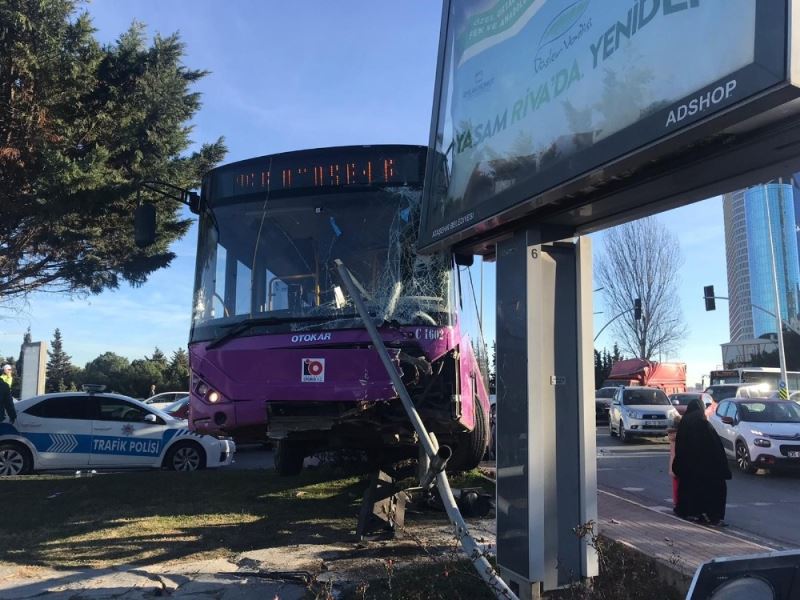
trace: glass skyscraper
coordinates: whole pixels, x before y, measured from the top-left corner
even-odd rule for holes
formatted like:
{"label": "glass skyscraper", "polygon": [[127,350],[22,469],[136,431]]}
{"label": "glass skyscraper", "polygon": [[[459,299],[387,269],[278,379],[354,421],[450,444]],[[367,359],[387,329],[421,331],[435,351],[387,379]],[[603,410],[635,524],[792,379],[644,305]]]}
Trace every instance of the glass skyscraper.
{"label": "glass skyscraper", "polygon": [[737,191],[724,196],[723,204],[726,244],[727,271],[730,302],[729,315],[731,342],[752,339],[777,332],[775,318],[756,307],[761,307],[772,313],[776,313],[768,223],[767,204],[769,209],[782,318],[795,324],[800,318],[800,259],[796,212],[800,203],[800,190],[786,179]]}

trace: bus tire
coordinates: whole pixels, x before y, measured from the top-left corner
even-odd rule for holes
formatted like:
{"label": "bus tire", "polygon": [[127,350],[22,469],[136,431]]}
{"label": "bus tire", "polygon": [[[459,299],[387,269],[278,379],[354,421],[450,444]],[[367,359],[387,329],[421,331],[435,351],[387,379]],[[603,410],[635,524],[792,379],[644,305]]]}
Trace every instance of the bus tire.
{"label": "bus tire", "polygon": [[287,440],[281,440],[276,443],[274,459],[275,468],[280,476],[297,476],[302,470],[306,452],[304,444]]}
{"label": "bus tire", "polygon": [[455,445],[452,456],[447,465],[448,471],[468,471],[477,467],[483,458],[488,445],[488,425],[485,413],[480,401],[476,396],[474,403],[475,425],[471,431],[458,435],[455,439]]}

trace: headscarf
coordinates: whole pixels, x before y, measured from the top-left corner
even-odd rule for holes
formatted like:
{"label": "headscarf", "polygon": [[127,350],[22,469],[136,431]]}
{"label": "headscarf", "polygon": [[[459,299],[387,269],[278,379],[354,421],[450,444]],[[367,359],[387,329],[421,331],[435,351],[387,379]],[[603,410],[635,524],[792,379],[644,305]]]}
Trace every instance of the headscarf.
{"label": "headscarf", "polygon": [[701,401],[696,398],[694,398],[688,402],[685,413],[685,417],[689,415],[696,411],[704,411],[704,407]]}
{"label": "headscarf", "polygon": [[687,405],[686,411],[678,427],[676,438],[676,450],[672,468],[673,472],[681,479],[702,479],[706,478],[721,479],[731,479],[731,474],[725,453],[718,435],[711,425],[706,419],[702,402],[698,399],[693,399]]}

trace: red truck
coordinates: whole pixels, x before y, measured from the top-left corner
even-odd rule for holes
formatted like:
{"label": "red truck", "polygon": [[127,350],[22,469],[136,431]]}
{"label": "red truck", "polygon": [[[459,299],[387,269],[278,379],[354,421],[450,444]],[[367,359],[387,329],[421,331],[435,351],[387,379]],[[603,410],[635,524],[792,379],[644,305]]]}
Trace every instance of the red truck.
{"label": "red truck", "polygon": [[603,384],[604,387],[623,386],[642,386],[660,388],[667,394],[686,392],[686,363],[662,363],[640,359],[626,359],[614,364],[608,378]]}

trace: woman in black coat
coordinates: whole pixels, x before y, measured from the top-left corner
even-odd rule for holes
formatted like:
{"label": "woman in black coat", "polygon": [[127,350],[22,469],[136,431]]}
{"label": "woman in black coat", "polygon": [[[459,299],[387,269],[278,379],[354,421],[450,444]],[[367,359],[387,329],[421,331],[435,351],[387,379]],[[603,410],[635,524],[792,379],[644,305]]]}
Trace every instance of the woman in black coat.
{"label": "woman in black coat", "polygon": [[725,452],[719,437],[705,417],[703,405],[698,398],[689,403],[677,431],[675,446],[675,457],[672,468],[679,481],[678,500],[675,511],[678,516],[710,522],[715,525],[720,524],[724,518],[727,492],[726,481],[732,477]]}

